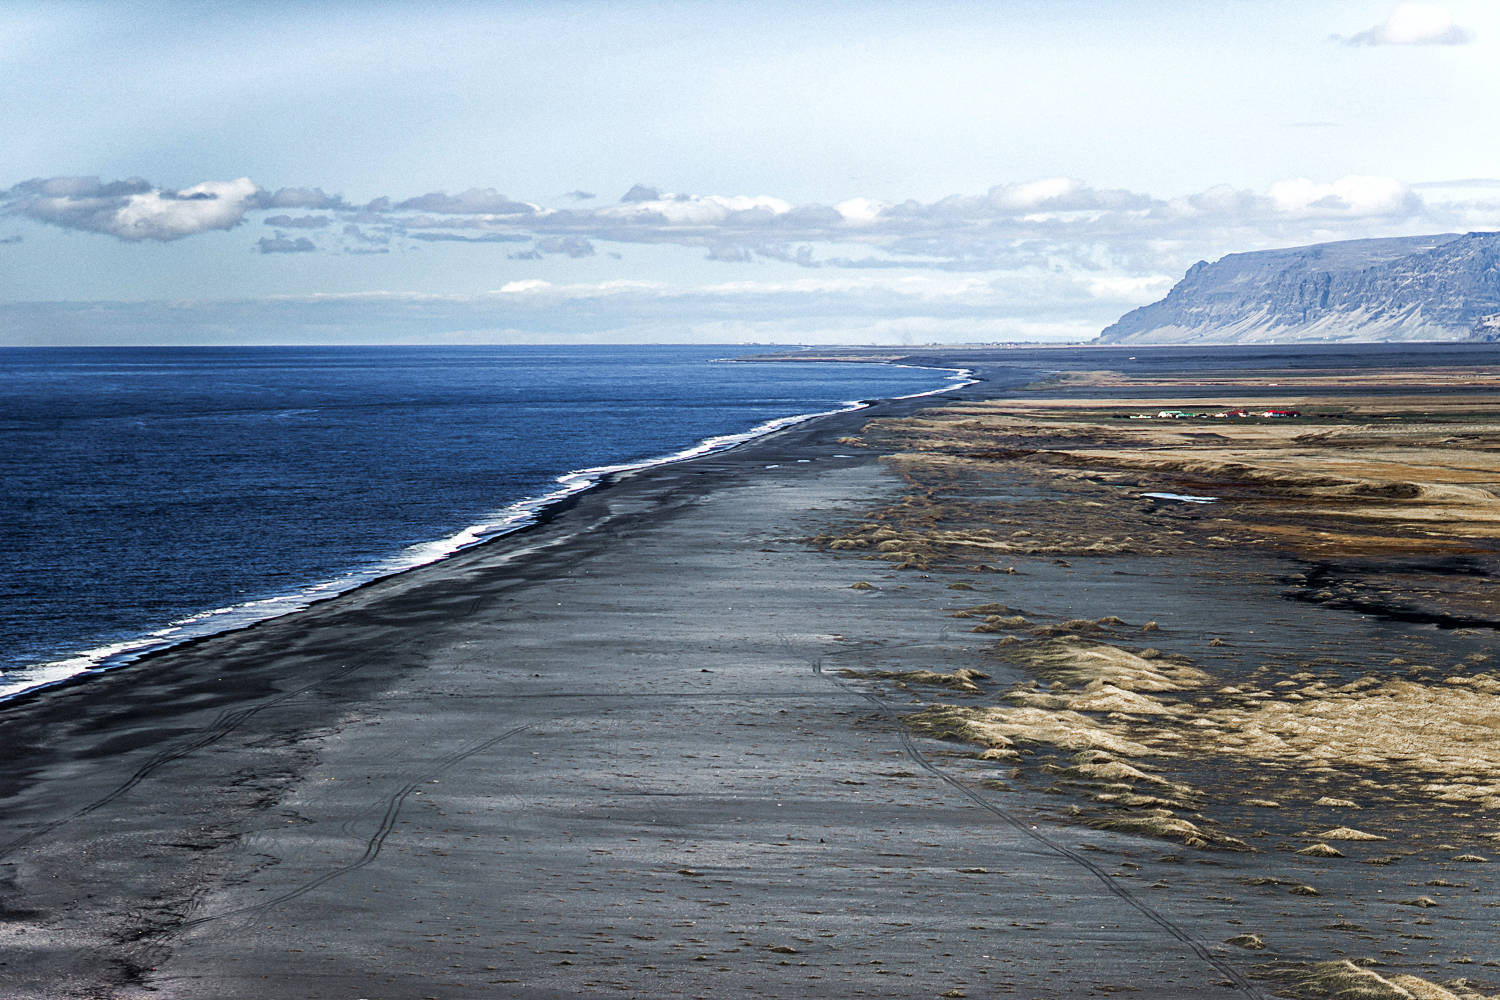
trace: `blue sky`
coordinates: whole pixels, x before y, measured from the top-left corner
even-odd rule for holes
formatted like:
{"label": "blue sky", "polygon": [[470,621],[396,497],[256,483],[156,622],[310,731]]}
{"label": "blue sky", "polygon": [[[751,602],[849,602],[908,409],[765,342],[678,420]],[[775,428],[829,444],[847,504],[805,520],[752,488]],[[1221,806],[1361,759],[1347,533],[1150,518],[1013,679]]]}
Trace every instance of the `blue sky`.
{"label": "blue sky", "polygon": [[753,3],[224,4],[10,3],[0,13],[0,343],[475,342],[725,341],[879,343],[1081,339],[1165,290],[1198,258],[1320,240],[1500,228],[1500,131],[1489,126],[1500,70],[1500,4],[1486,3]]}

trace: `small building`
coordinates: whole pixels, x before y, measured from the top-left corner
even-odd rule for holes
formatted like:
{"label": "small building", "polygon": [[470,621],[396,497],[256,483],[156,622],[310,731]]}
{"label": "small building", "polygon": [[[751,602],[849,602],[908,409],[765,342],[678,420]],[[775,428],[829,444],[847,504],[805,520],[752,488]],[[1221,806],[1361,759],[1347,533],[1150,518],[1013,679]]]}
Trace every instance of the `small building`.
{"label": "small building", "polygon": [[1170,419],[1192,418],[1199,415],[1188,411],[1178,410],[1161,410],[1156,414],[1157,418]]}
{"label": "small building", "polygon": [[1300,417],[1301,415],[1299,411],[1288,409],[1269,409],[1260,414],[1264,417],[1269,418],[1287,418]]}

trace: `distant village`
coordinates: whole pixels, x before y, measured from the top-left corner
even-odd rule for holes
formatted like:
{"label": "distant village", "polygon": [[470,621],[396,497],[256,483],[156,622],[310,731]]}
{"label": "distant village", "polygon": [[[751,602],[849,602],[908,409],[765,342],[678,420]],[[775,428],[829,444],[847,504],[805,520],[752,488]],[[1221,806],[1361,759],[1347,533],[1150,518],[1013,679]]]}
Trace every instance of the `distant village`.
{"label": "distant village", "polygon": [[[1293,409],[1275,409],[1257,410],[1235,409],[1212,413],[1170,409],[1163,409],[1153,415],[1149,414],[1130,415],[1128,419],[1176,419],[1199,418],[1294,418],[1302,416],[1301,412]],[[1334,418],[1336,414],[1316,414],[1313,416]]]}

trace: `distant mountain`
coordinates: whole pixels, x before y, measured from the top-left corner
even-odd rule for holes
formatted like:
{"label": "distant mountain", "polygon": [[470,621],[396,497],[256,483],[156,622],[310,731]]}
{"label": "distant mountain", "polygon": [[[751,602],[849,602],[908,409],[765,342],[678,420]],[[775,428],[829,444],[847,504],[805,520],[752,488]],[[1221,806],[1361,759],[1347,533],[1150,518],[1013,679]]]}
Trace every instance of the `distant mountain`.
{"label": "distant mountain", "polygon": [[1219,343],[1500,340],[1500,233],[1473,233],[1337,242],[1297,248],[1229,255],[1212,264],[1199,261],[1163,300],[1131,311],[1101,333],[1097,343]]}

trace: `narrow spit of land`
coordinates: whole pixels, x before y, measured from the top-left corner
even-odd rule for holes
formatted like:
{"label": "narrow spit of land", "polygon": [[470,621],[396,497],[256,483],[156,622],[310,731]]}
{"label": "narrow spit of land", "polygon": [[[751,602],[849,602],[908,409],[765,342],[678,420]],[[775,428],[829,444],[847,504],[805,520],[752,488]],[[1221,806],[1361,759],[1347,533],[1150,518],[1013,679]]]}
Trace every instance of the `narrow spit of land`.
{"label": "narrow spit of land", "polygon": [[[21,997],[449,998],[632,995],[831,997],[1285,996],[1470,997],[1500,990],[1490,819],[1500,780],[1491,761],[1491,539],[1480,516],[1491,490],[1486,399],[1441,412],[1424,401],[1388,405],[1421,442],[1438,428],[1441,474],[1391,476],[1422,463],[1355,410],[1374,389],[1317,389],[1343,417],[1307,419],[1305,434],[1346,431],[1341,444],[1277,439],[1291,423],[1119,420],[1140,387],[1003,389],[1044,379],[1025,358],[954,403],[906,402],[822,420],[717,456],[634,475],[588,495],[534,530],[289,616],[10,706],[1,717],[0,993]],[[1385,472],[1328,471],[1365,448]],[[1210,505],[1147,498],[1150,492],[1220,497]],[[1155,387],[1144,401],[1162,407],[1184,390]],[[1107,367],[1080,353],[1080,372]]]}

